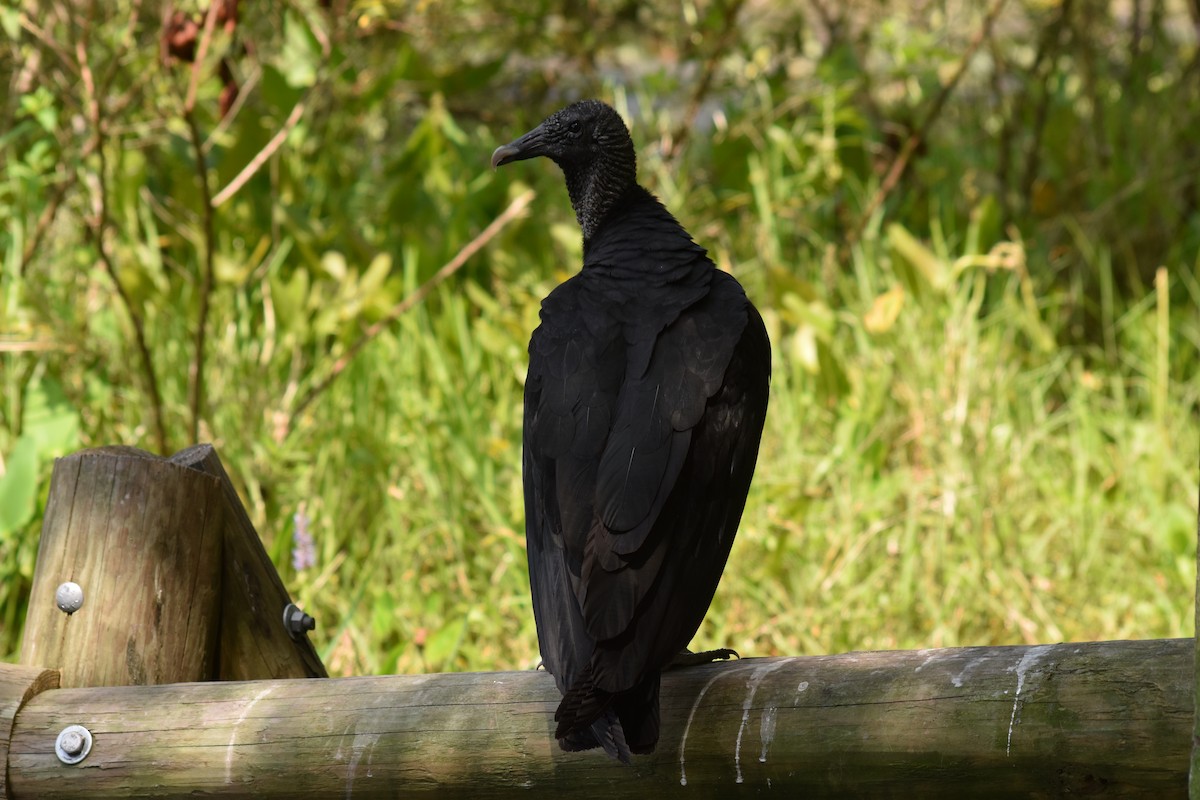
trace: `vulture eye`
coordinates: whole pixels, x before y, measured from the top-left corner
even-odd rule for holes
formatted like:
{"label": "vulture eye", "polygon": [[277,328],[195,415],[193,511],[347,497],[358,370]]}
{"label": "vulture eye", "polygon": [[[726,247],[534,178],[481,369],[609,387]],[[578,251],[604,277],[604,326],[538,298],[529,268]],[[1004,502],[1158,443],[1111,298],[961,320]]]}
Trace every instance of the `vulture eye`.
{"label": "vulture eye", "polygon": [[581,132],[582,126],[580,120],[572,120],[568,125],[568,131],[571,135],[576,136]]}

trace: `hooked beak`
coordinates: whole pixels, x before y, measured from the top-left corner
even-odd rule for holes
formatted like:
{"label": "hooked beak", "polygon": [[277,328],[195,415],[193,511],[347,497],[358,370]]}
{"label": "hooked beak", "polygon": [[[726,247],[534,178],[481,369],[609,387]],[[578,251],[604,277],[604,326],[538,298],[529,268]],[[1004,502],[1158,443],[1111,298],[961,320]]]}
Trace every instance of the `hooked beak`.
{"label": "hooked beak", "polygon": [[512,142],[501,146],[494,151],[491,158],[491,167],[495,169],[506,164],[546,155],[545,151],[542,126],[539,126]]}

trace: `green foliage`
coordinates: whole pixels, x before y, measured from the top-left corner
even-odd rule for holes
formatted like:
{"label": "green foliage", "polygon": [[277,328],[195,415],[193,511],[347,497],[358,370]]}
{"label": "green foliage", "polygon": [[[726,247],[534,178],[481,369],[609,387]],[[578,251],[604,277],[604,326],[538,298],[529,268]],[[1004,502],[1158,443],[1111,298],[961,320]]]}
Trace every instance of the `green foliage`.
{"label": "green foliage", "polygon": [[[217,446],[290,589],[320,624],[314,636],[335,674],[527,667],[538,661],[525,569],[519,425],[526,345],[542,297],[579,264],[581,246],[558,170],[537,161],[491,173],[488,154],[571,97],[598,94],[622,110],[640,146],[641,175],[724,268],[736,273],[764,313],[776,352],[771,404],[757,478],[730,565],[699,638],[753,655],[893,647],[1191,635],[1200,393],[1200,209],[1198,48],[1189,12],[1152,1],[1128,10],[1066,2],[1010,3],[938,115],[926,118],[982,23],[977,4],[798,4],[577,2],[242,4],[240,20],[216,20],[199,66],[187,59],[203,41],[205,2],[177,5],[196,25],[169,28],[133,0],[116,0],[93,20],[51,4],[1,9],[0,271],[0,657],[18,648],[53,457],[82,447],[118,443],[169,451],[190,443],[192,425]],[[396,309],[530,186],[538,192],[530,214],[506,227],[426,300],[394,319]],[[922,139],[894,188],[884,178],[905,141]],[[196,376],[198,328],[207,358]]]}

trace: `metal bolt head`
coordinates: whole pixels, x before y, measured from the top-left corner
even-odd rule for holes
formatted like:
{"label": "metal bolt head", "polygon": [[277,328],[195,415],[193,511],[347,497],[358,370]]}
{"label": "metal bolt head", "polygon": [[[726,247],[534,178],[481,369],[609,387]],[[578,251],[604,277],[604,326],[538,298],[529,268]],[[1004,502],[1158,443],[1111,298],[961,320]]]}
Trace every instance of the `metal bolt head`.
{"label": "metal bolt head", "polygon": [[314,630],[316,626],[314,618],[304,612],[293,603],[288,603],[284,610],[283,617],[284,626],[292,640],[298,640],[308,631]]}
{"label": "metal bolt head", "polygon": [[89,754],[92,744],[92,735],[85,727],[78,725],[69,725],[59,733],[55,743],[55,752],[61,762],[65,764],[74,764],[80,762]]}
{"label": "metal bolt head", "polygon": [[80,609],[84,603],[84,596],[82,588],[75,582],[68,581],[60,585],[55,591],[55,600],[57,607],[69,616]]}
{"label": "metal bolt head", "polygon": [[66,754],[70,756],[76,756],[84,749],[84,739],[81,733],[75,730],[65,730],[59,735],[57,743]]}

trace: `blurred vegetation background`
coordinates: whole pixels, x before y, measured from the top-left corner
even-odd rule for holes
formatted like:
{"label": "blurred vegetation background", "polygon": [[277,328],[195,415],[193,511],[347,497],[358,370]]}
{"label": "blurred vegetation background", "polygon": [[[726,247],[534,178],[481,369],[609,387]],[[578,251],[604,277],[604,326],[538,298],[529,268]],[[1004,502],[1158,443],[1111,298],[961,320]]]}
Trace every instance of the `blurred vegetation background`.
{"label": "blurred vegetation background", "polygon": [[536,161],[492,174],[489,153],[571,99],[598,95],[622,111],[640,148],[640,176],[763,309],[775,349],[773,396],[755,484],[725,578],[697,643],[750,655],[1191,635],[1200,425],[1200,7],[1195,0],[686,1],[580,0],[289,0],[279,3],[23,0],[0,7],[0,571],[0,659],[16,657],[54,456],[117,442],[167,454],[198,440],[215,443],[296,600],[319,620],[314,639],[334,674],[527,668],[538,661],[524,558],[519,456],[524,349],[542,297],[579,265],[580,237],[557,169]]}

